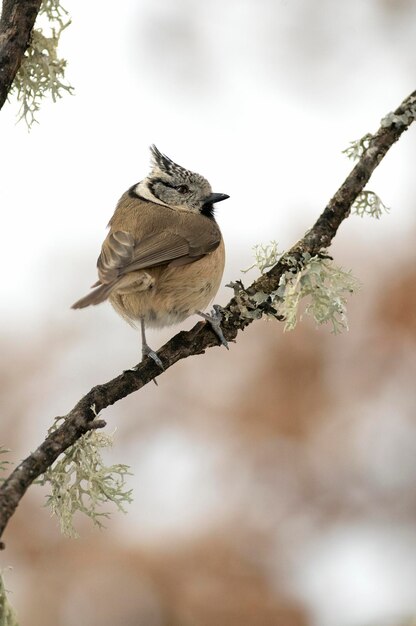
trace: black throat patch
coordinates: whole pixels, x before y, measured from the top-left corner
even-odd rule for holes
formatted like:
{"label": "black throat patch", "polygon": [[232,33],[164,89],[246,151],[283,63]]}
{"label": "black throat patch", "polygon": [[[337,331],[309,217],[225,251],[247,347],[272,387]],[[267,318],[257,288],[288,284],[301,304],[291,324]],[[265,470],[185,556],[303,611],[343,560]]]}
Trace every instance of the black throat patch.
{"label": "black throat patch", "polygon": [[211,202],[207,202],[202,206],[201,213],[201,214],[207,217],[213,221],[217,221],[215,219],[215,213],[214,204]]}

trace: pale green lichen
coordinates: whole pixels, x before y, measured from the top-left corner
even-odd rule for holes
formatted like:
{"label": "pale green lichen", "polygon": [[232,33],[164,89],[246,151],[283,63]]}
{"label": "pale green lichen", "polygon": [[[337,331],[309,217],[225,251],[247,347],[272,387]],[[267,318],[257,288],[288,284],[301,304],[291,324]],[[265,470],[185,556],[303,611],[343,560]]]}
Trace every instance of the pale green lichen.
{"label": "pale green lichen", "polygon": [[40,13],[45,15],[49,19],[50,31],[48,37],[41,28],[35,28],[32,32],[31,40],[9,94],[15,95],[20,105],[18,116],[19,121],[23,119],[29,129],[37,121],[36,117],[39,110],[41,102],[45,97],[50,96],[54,102],[66,93],[73,93],[73,87],[66,83],[65,76],[66,60],[59,58],[57,50],[61,33],[70,24],[70,20],[65,21],[67,14],[66,10],[62,8],[57,0],[44,0],[41,6]]}
{"label": "pale green lichen", "polygon": [[385,205],[377,194],[369,190],[366,190],[361,192],[353,203],[351,208],[353,213],[361,217],[368,215],[379,219],[383,213],[387,213],[391,210]]}
{"label": "pale green lichen", "polygon": [[293,330],[296,326],[298,319],[302,319],[303,312],[299,312],[301,302],[306,300],[305,304],[304,313],[312,317],[318,325],[331,324],[333,333],[339,333],[348,328],[346,304],[346,295],[354,293],[359,287],[359,282],[349,271],[345,271],[334,263],[331,259],[315,256],[307,260],[304,266],[295,273],[288,271],[283,274],[280,280],[278,289],[275,294],[274,305],[278,313],[284,318],[286,331]]}
{"label": "pale green lichen", "polygon": [[61,5],[59,0],[43,0],[40,8],[39,15],[45,15],[51,23],[55,22],[59,24],[63,27],[68,24],[68,13]]}
{"label": "pale green lichen", "polygon": [[384,117],[381,121],[381,126],[384,128],[394,125],[398,127],[407,126],[411,123],[416,119],[416,98],[414,98],[408,102],[407,108],[402,114],[398,114],[391,112]]}
{"label": "pale green lichen", "polygon": [[[369,215],[378,219],[380,218],[383,212],[388,213],[390,209],[385,205],[377,194],[368,190],[361,192],[353,203],[351,208],[353,213],[361,217],[365,215]],[[355,141],[351,142],[349,146],[343,152],[346,156],[354,161],[356,161],[360,159],[369,147],[372,136],[371,134],[367,134]]]}
{"label": "pale green lichen", "polygon": [[89,517],[97,527],[103,527],[103,520],[110,516],[110,512],[101,510],[103,505],[113,503],[119,511],[126,512],[125,505],[132,501],[132,490],[126,488],[126,478],[131,474],[129,466],[122,464],[106,466],[101,456],[101,450],[112,446],[113,438],[107,434],[93,430],[83,435],[78,441],[65,451],[52,467],[45,472],[38,482],[43,485],[48,484],[51,489],[51,493],[47,497],[46,505],[50,507],[53,515],[57,515],[62,533],[73,538],[78,536],[73,523],[74,514],[78,511]]}
{"label": "pale green lichen", "polygon": [[351,142],[350,141],[350,145],[344,150],[341,152],[344,154],[350,159],[354,161],[360,159],[369,146],[372,136],[369,132],[359,139]]}
{"label": "pale green lichen", "polygon": [[[258,292],[253,296],[249,296],[244,287],[243,283],[239,280],[234,282],[231,282],[225,286],[232,288],[234,292],[234,297],[236,301],[236,305],[231,305],[231,313],[237,311],[240,316],[248,320],[260,319],[266,311],[271,313],[270,308],[271,296],[263,292]],[[225,312],[226,319],[228,319],[229,314]],[[277,313],[276,312],[273,308],[273,313]]]}
{"label": "pale green lichen", "polygon": [[16,614],[9,602],[7,595],[7,591],[4,584],[3,575],[3,570],[0,573],[0,626],[18,626],[18,623]]}
{"label": "pale green lichen", "polygon": [[[304,313],[312,317],[318,325],[329,323],[332,327],[332,332],[337,333],[348,328],[346,309],[346,296],[356,291],[359,287],[359,282],[352,274],[335,265],[331,259],[323,254],[311,257],[310,253],[303,253],[300,261],[296,256],[284,255],[281,259],[287,269],[282,275],[277,289],[269,294],[258,292],[253,296],[249,297],[240,281],[230,285],[234,290],[240,312],[247,318],[258,319],[264,314],[268,317],[273,317],[285,322],[284,330],[288,331],[294,329]],[[253,267],[257,267],[263,272],[270,260],[270,250],[275,249],[273,243],[268,246],[256,246],[256,261]],[[301,302],[305,302],[304,311],[300,312]],[[264,258],[261,256],[264,249]]]}
{"label": "pale green lichen", "polygon": [[277,246],[278,245],[276,241],[272,240],[269,244],[266,245],[260,244],[253,246],[254,255],[255,259],[254,263],[248,268],[244,270],[240,270],[244,273],[246,273],[252,269],[258,268],[262,274],[270,268],[276,264],[281,257],[283,253],[278,251]]}

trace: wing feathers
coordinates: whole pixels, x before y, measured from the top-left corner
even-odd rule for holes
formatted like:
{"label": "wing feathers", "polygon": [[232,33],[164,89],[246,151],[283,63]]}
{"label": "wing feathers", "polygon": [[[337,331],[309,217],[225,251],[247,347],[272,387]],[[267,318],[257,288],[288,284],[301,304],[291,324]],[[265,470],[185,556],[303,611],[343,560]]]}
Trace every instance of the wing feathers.
{"label": "wing feathers", "polygon": [[139,242],[136,247],[134,257],[132,263],[128,268],[128,272],[134,269],[142,269],[148,267],[152,267],[168,263],[173,259],[189,254],[190,246],[186,238],[175,233],[163,233],[159,235],[153,235]]}
{"label": "wing feathers", "polygon": [[[195,262],[218,247],[221,240],[221,234],[216,223],[197,216],[187,215],[185,220],[169,209],[164,216],[164,220],[158,224],[158,232],[154,232],[155,224],[149,222],[147,229],[153,233],[141,239],[135,231],[136,238],[129,232],[122,230],[111,230],[103,244],[101,253],[97,263],[99,281],[93,286],[94,290],[74,304],[72,308],[83,308],[92,304],[97,304],[107,299],[122,277],[130,272],[162,265],[169,265],[177,267]],[[146,230],[146,221],[144,219],[142,232]],[[117,227],[113,221],[112,227]],[[158,207],[158,213],[162,208]]]}
{"label": "wing feathers", "polygon": [[[198,235],[192,239],[169,230],[155,235],[151,235],[135,243],[132,235],[123,231],[116,231],[109,234],[103,245],[101,254],[97,263],[101,283],[108,283],[129,272],[149,268],[183,259],[180,265],[195,261],[216,248],[220,241],[220,235],[213,237],[207,237],[205,233]],[[174,265],[179,265],[177,261]]]}
{"label": "wing feathers", "polygon": [[102,251],[97,263],[99,278],[102,283],[108,283],[113,281],[121,274],[120,270],[132,261],[134,253],[134,238],[130,233],[123,231],[116,231],[109,234],[102,247]]}
{"label": "wing feathers", "polygon": [[113,288],[115,283],[110,283],[108,284],[104,284],[97,287],[91,292],[76,302],[70,307],[73,309],[77,309],[84,308],[90,305],[96,305],[106,300],[110,294]]}

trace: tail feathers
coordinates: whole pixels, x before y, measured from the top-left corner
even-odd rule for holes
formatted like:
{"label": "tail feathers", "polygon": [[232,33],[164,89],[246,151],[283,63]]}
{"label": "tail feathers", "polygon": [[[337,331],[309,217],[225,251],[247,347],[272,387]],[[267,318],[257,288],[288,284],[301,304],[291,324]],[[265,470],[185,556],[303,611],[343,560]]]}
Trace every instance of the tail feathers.
{"label": "tail feathers", "polygon": [[114,287],[115,283],[114,281],[107,284],[100,284],[90,293],[76,302],[70,307],[73,309],[79,309],[84,308],[91,305],[96,305],[101,303],[105,301],[109,296]]}

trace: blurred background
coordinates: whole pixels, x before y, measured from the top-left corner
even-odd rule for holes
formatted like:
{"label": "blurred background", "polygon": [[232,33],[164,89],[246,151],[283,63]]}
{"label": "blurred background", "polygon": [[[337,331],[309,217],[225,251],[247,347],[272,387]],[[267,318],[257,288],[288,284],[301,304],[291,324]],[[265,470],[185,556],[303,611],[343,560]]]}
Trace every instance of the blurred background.
{"label": "blurred background", "polygon": [[[364,286],[349,302],[349,332],[338,337],[306,320],[290,334],[277,322],[256,321],[228,351],[216,347],[203,356],[187,359],[159,377],[159,387],[151,385],[104,411],[109,431],[116,429],[114,446],[106,460],[131,464],[134,500],[126,516],[115,512],[103,532],[92,527],[89,520],[77,518],[78,540],[64,539],[44,504],[45,490],[31,487],[7,528],[0,566],[13,566],[5,581],[22,626],[247,626],[405,626],[416,618],[416,440],[415,405],[416,267],[415,262],[416,128],[412,127],[389,153],[368,184],[392,210],[380,219],[351,217],[342,226],[330,251],[337,263],[354,272]],[[68,60],[67,77],[77,93],[54,104],[44,102],[32,132],[16,121],[17,105],[12,99],[1,112],[0,203],[2,210],[2,286],[0,336],[1,443],[11,449],[10,460],[17,462],[40,443],[55,416],[67,413],[85,392],[135,364],[140,358],[140,338],[106,305],[75,312],[68,307],[96,280],[95,264],[108,220],[121,193],[148,173],[150,143],[154,143],[175,161],[206,176],[215,190],[232,196],[217,208],[228,256],[222,289],[215,300],[224,305],[232,294],[224,285],[240,277],[247,284],[257,276],[239,272],[252,264],[252,245],[276,239],[282,251],[304,235],[352,167],[342,152],[349,142],[377,129],[381,119],[415,88],[416,1],[412,0],[146,0],[66,2],[73,24],[63,33],[59,53]],[[149,334],[149,344],[158,349],[179,327]]]}

